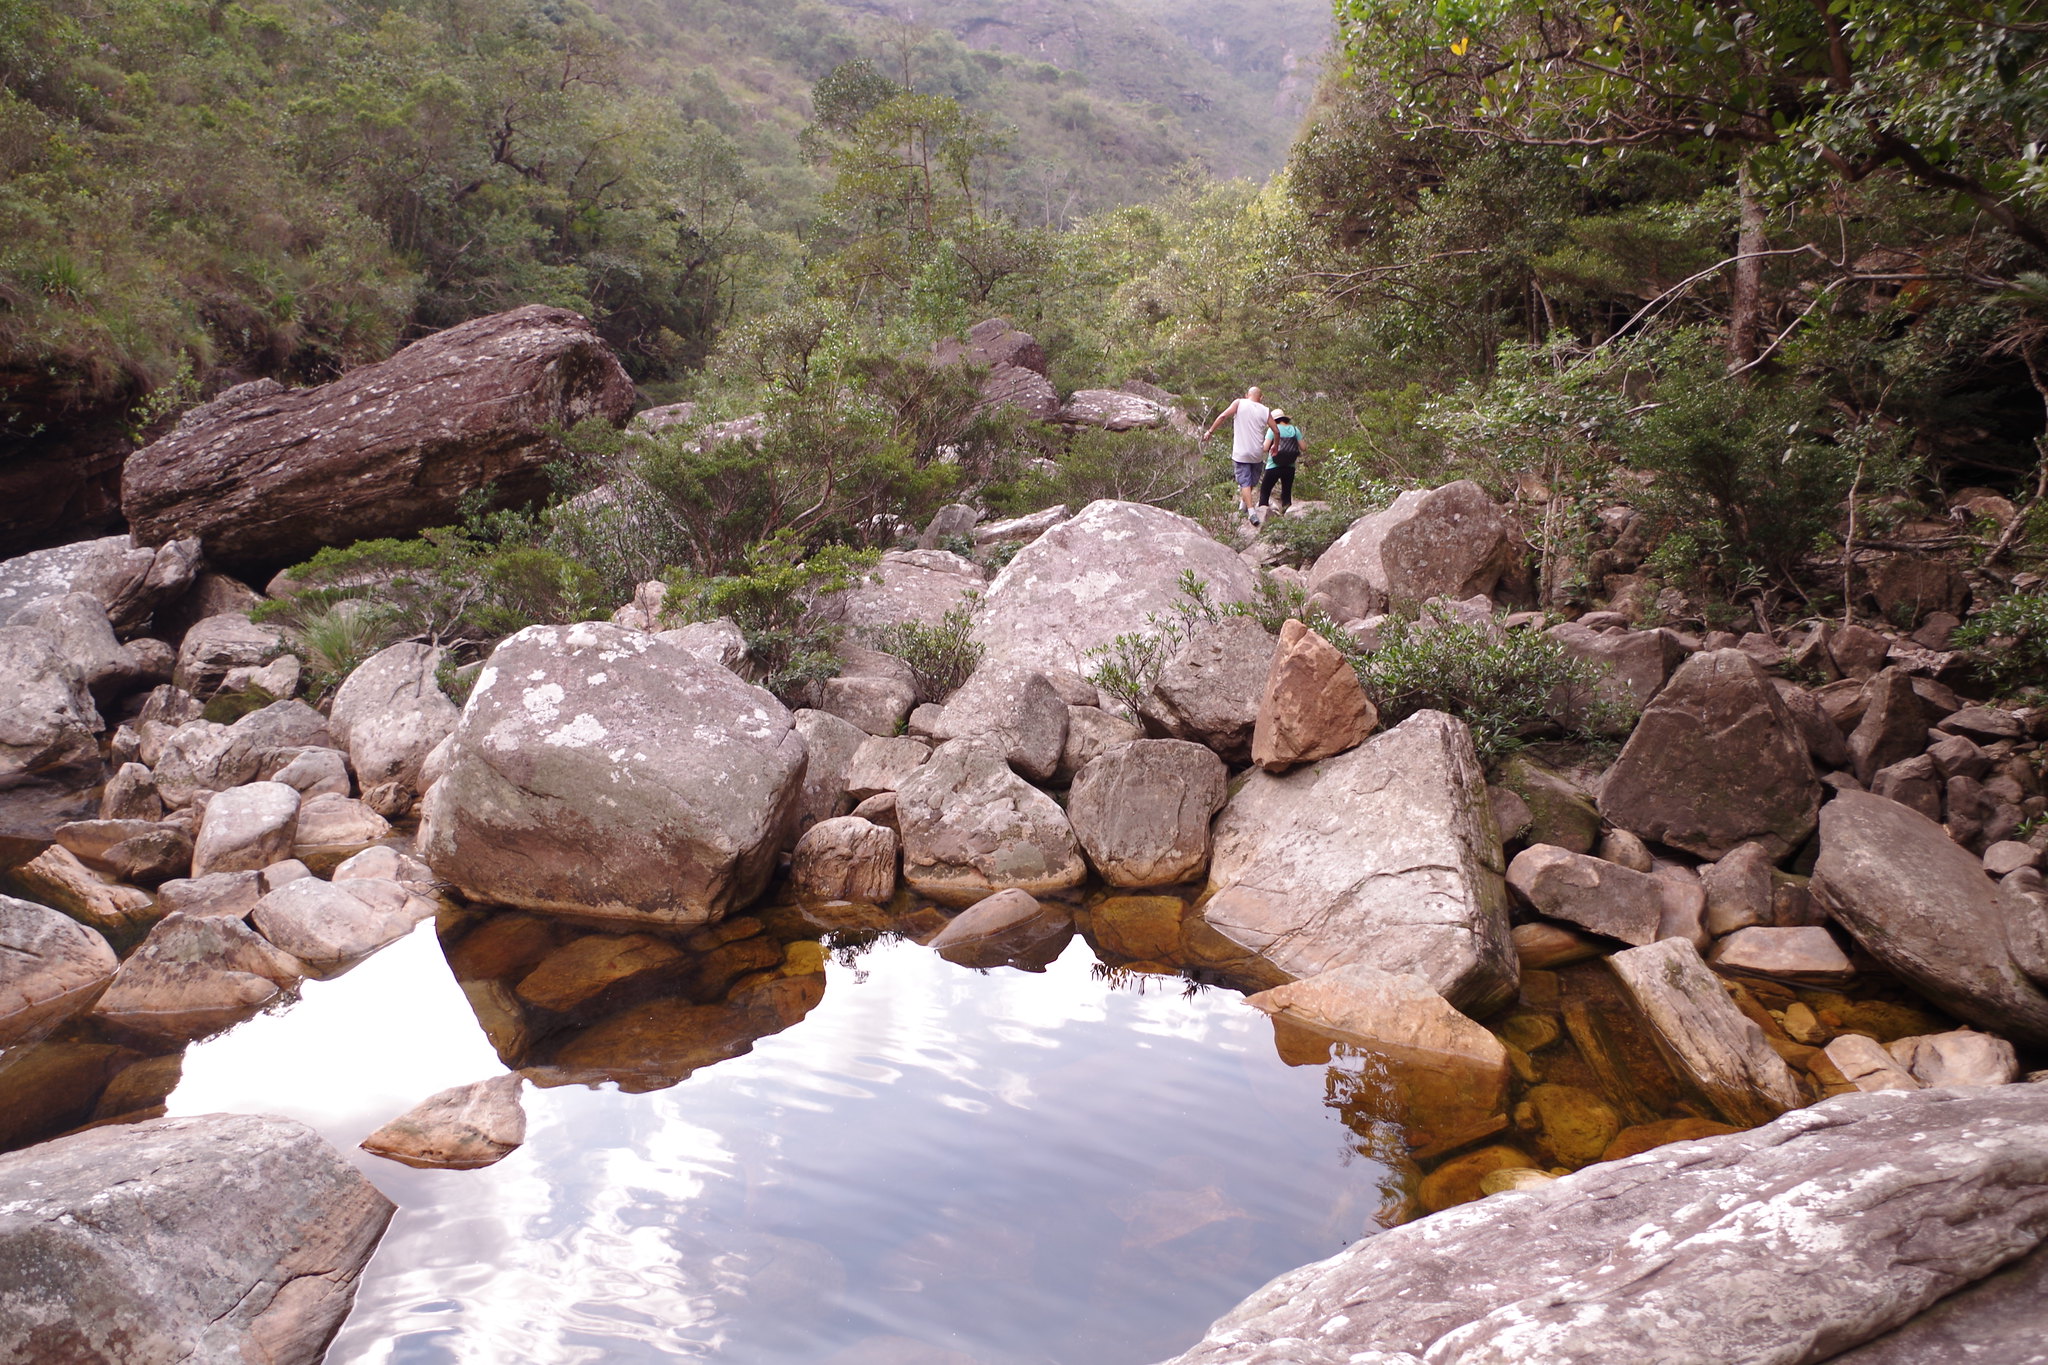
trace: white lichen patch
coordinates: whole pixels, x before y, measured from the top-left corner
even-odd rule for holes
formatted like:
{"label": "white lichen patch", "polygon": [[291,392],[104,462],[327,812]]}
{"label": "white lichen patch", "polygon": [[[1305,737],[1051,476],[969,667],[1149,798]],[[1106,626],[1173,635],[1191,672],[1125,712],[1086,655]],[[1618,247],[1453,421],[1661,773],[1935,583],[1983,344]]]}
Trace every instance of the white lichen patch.
{"label": "white lichen patch", "polygon": [[582,749],[606,739],[608,733],[595,717],[588,713],[580,713],[567,725],[545,737],[544,743],[550,746]]}
{"label": "white lichen patch", "polygon": [[600,687],[608,683],[608,674],[601,671],[587,676],[585,681],[587,685],[594,687]]}
{"label": "white lichen patch", "polygon": [[560,704],[566,695],[558,683],[546,683],[540,686],[527,688],[522,695],[522,705],[529,718],[537,725],[546,726],[554,723],[559,713]]}

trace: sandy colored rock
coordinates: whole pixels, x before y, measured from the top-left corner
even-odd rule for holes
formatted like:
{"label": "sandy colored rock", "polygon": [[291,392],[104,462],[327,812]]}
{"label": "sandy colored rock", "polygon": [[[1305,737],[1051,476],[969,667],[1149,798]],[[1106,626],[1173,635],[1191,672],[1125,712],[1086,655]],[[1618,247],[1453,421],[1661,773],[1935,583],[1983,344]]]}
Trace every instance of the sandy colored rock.
{"label": "sandy colored rock", "polygon": [[103,936],[53,909],[8,896],[0,896],[0,1050],[34,1038],[90,1007],[102,988],[113,978],[119,963]]}
{"label": "sandy colored rock", "polygon": [[2018,1078],[2019,1068],[2014,1047],[2004,1039],[1968,1028],[1939,1034],[1910,1037],[1888,1043],[1885,1050],[1924,1086],[1991,1086],[2009,1084]]}
{"label": "sandy colored rock", "polygon": [[418,1168],[467,1170],[491,1166],[524,1144],[526,1123],[520,1096],[523,1080],[516,1072],[441,1091],[376,1130],[360,1144],[365,1151]]}
{"label": "sandy colored rock", "polygon": [[1852,964],[1824,927],[1753,927],[1741,929],[1719,940],[1708,958],[1720,970],[1759,975],[1807,986],[1840,987],[1852,980],[1855,974]]}
{"label": "sandy colored rock", "polygon": [[261,897],[250,913],[251,923],[276,947],[301,961],[312,974],[335,973],[407,934],[417,923],[434,915],[434,903],[412,894],[397,882],[369,879],[332,883],[307,875],[285,883]]}
{"label": "sandy colored rock", "polygon": [[870,736],[857,726],[830,712],[807,708],[792,712],[792,725],[805,742],[807,760],[804,772],[796,830],[797,834],[818,821],[847,814],[854,803],[845,784],[853,755]]}
{"label": "sandy colored rock", "polygon": [[283,784],[260,781],[216,794],[207,805],[194,846],[192,872],[195,877],[223,871],[259,870],[292,854],[301,802],[297,791]]}
{"label": "sandy colored rock", "polygon": [[1454,1005],[1480,1018],[1513,996],[1518,970],[1508,931],[1506,886],[1484,781],[1464,724],[1438,712],[1424,711],[1344,754],[1284,775],[1252,772],[1213,823],[1209,898],[1201,908],[1208,925],[1293,978],[1305,977],[1353,962],[1419,975]]}
{"label": "sandy colored rock", "polygon": [[137,888],[107,883],[61,845],[54,845],[8,873],[9,883],[23,894],[59,910],[102,935],[124,945],[131,941],[157,917],[149,894]]}
{"label": "sandy colored rock", "polygon": [[1668,939],[1613,955],[1606,961],[1675,1070],[1698,1088],[1728,1122],[1745,1127],[1765,1122],[1805,1102],[1796,1081],[1756,1024],[1743,1015],[1689,942]]}
{"label": "sandy colored rock", "polygon": [[161,1044],[180,1043],[208,1035],[255,1014],[301,977],[301,964],[229,915],[195,916],[180,913],[163,918],[122,966],[91,1012],[114,1032]]}
{"label": "sandy colored rock", "polygon": [[425,797],[419,852],[436,873],[478,901],[655,924],[686,925],[716,921],[760,894],[795,827],[807,754],[790,714],[769,693],[643,633],[604,623],[528,627],[499,644],[480,675],[458,726],[446,773]]}
{"label": "sandy colored rock", "polygon": [[1022,777],[1038,781],[1048,780],[1056,770],[1064,746],[1068,707],[1051,683],[1039,670],[996,662],[984,664],[947,700],[938,737],[944,741],[969,740],[1002,755]]}
{"label": "sandy colored rock", "polygon": [[856,803],[885,792],[894,792],[905,778],[930,757],[931,747],[907,736],[868,736],[855,752],[848,764],[845,781],[848,794]]}
{"label": "sandy colored rock", "polygon": [[341,862],[391,834],[391,824],[364,802],[337,793],[323,793],[302,800],[291,849],[292,855],[318,874],[329,872]]}
{"label": "sandy colored rock", "polygon": [[1143,728],[1119,714],[1114,714],[1096,706],[1070,704],[1068,708],[1068,726],[1056,776],[1069,780],[1093,759],[1145,737]]}
{"label": "sandy colored rock", "polygon": [[1598,940],[1559,925],[1530,923],[1516,926],[1511,930],[1511,939],[1522,971],[1545,970],[1602,955],[1604,950]]}
{"label": "sandy colored rock", "polygon": [[790,881],[799,895],[825,900],[840,900],[886,905],[895,894],[900,840],[896,830],[850,815],[814,824],[798,841],[791,855]]}
{"label": "sandy colored rock", "polygon": [[1847,1033],[1827,1042],[1823,1050],[1829,1062],[1860,1091],[1913,1090],[1922,1088],[1921,1082],[1880,1043],[1861,1034]]}
{"label": "sandy colored rock", "polygon": [[393,781],[417,793],[421,769],[426,754],[453,732],[461,711],[440,690],[436,674],[444,656],[440,648],[415,642],[402,642],[376,653],[351,672],[334,696],[330,712],[332,732],[346,750],[360,786],[365,790]]}
{"label": "sandy colored rock", "polygon": [[45,631],[25,626],[0,626],[0,791],[35,777],[65,777],[89,785],[101,765],[95,736],[104,728],[80,667],[64,657],[59,643]]}
{"label": "sandy colored rock", "polygon": [[1256,718],[1250,757],[1259,768],[1276,772],[1340,753],[1364,741],[1378,724],[1378,716],[1348,662],[1325,638],[1299,621],[1291,619],[1283,624]]}

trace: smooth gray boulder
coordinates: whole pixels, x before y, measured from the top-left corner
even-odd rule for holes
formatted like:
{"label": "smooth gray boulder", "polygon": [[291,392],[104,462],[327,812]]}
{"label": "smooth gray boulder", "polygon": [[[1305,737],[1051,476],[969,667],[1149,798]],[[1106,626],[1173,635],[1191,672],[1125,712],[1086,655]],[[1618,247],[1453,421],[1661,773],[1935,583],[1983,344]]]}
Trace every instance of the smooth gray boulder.
{"label": "smooth gray boulder", "polygon": [[65,658],[78,667],[94,697],[107,702],[131,691],[141,676],[132,656],[119,642],[101,601],[86,593],[72,592],[35,603],[16,614],[11,624],[43,630],[54,638]]}
{"label": "smooth gray boulder", "polygon": [[1822,791],[1797,725],[1766,674],[1740,649],[1701,652],[1686,661],[1644,712],[1602,786],[1597,806],[1605,820],[1652,842],[1662,843],[1715,860],[1743,842],[1760,838],[1782,853],[1799,845],[1812,831]]}
{"label": "smooth gray boulder", "polygon": [[1515,544],[1503,510],[1474,482],[1462,480],[1435,489],[1405,491],[1386,509],[1359,519],[1315,561],[1307,584],[1310,594],[1330,591],[1339,575],[1351,575],[1365,589],[1356,614],[1362,616],[1385,610],[1389,603],[1419,604],[1435,596],[1457,601],[1491,594],[1515,557]]}
{"label": "smooth gray boulder", "polygon": [[230,671],[240,668],[262,668],[286,652],[282,633],[272,626],[255,624],[244,614],[227,613],[203,619],[192,626],[181,641],[172,683],[203,701],[221,689]]}
{"label": "smooth gray boulder", "polygon": [[411,792],[418,792],[420,767],[427,753],[453,731],[461,712],[441,690],[435,675],[445,652],[434,646],[406,641],[384,649],[360,664],[338,688],[329,711],[329,726],[340,747],[346,750],[362,791],[395,781]]}
{"label": "smooth gray boulder", "polygon": [[209,1365],[311,1365],[319,1361],[352,1305],[358,1278],[394,1212],[394,1205],[311,1128],[290,1119],[248,1115],[209,1115],[100,1127],[0,1157],[0,1360],[12,1365],[48,1362],[205,1362]]}
{"label": "smooth gray boulder", "polygon": [[1941,826],[1899,803],[1866,793],[1843,792],[1821,811],[1820,851],[1811,883],[1813,898],[1876,959],[1955,1016],[2002,1035],[2039,1044],[2048,1042],[2048,983],[2031,979],[2011,950],[2026,906],[2002,895],[1977,858],[1951,840]]}
{"label": "smooth gray boulder", "polygon": [[118,959],[102,935],[54,909],[10,896],[0,896],[0,1050],[33,1038],[89,1007],[119,967]]}
{"label": "smooth gray boulder", "polygon": [[1085,676],[1099,661],[1090,654],[1122,634],[1150,630],[1152,616],[1171,617],[1183,598],[1180,582],[1185,571],[1207,584],[1210,599],[1219,606],[1254,599],[1257,585],[1253,572],[1237,555],[1190,519],[1151,505],[1106,500],[1092,503],[1021,550],[990,584],[975,615],[975,638],[986,647],[988,659],[1023,666],[1063,668]]}
{"label": "smooth gray boulder", "polygon": [[1206,745],[1231,764],[1250,760],[1253,734],[1279,640],[1251,617],[1233,615],[1191,625],[1183,643],[1161,670],[1152,690],[1140,702],[1141,717],[1153,733]]}
{"label": "smooth gray boulder", "polygon": [[1747,1132],[1672,1143],[1620,1161],[1594,1165],[1537,1188],[1489,1197],[1361,1240],[1335,1256],[1281,1276],[1244,1301],[1172,1365],[1604,1365],[1626,1362],[1819,1362],[1872,1341],[2031,1252],[2048,1232],[2048,1085],[1843,1095]]}
{"label": "smooth gray boulder", "polygon": [[807,756],[794,835],[820,821],[846,815],[855,804],[847,789],[851,760],[871,736],[847,720],[827,711],[805,708],[792,713],[792,725],[805,743]]}
{"label": "smooth gray boulder", "polygon": [[1040,897],[1074,888],[1084,882],[1087,870],[1069,822],[1057,802],[1016,776],[999,751],[962,741],[946,744],[904,781],[897,791],[897,820],[903,847],[905,879],[915,891],[948,906],[967,906],[998,891],[1016,888]]}
{"label": "smooth gray boulder", "polygon": [[178,726],[149,751],[154,780],[164,804],[174,810],[194,804],[208,794],[271,778],[310,748],[331,748],[334,740],[326,718],[302,701],[289,700],[272,703],[225,726],[195,718]]}
{"label": "smooth gray boulder", "polygon": [[2048,1365],[2048,1344],[2044,1344],[2042,1305],[2048,1301],[2048,1243],[2001,1270],[1944,1299],[1895,1330],[1833,1358],[1830,1365],[1934,1365],[1938,1362],[1968,1362],[1972,1365]]}
{"label": "smooth gray boulder", "polygon": [[1513,997],[1519,976],[1510,933],[1502,858],[1483,775],[1464,724],[1440,712],[1422,711],[1352,750],[1279,776],[1256,770],[1245,779],[1213,824],[1208,898],[1201,909],[1209,925],[1294,979],[1354,962],[1421,977],[1455,1006],[1479,1017]]}
{"label": "smooth gray boulder", "polygon": [[819,608],[857,633],[906,623],[939,626],[950,612],[970,606],[987,585],[987,573],[980,565],[954,552],[929,547],[906,551],[885,551],[875,568],[858,584],[822,600]]}
{"label": "smooth gray boulder", "polygon": [[1202,745],[1178,740],[1139,740],[1093,759],[1075,775],[1067,801],[1067,816],[1089,861],[1109,885],[1127,888],[1164,886],[1195,879],[1205,871],[1209,856],[1211,819],[1226,801],[1228,772],[1221,758]]}
{"label": "smooth gray boulder", "polygon": [[1665,910],[1666,880],[1604,860],[1551,845],[1535,844],[1518,853],[1507,868],[1507,884],[1539,913],[1638,946],[1656,941]]}
{"label": "smooth gray boulder", "polygon": [[44,630],[22,626],[0,626],[0,791],[39,777],[69,777],[89,782],[100,766],[96,736],[104,727],[87,686],[85,673],[65,656],[58,641]]}
{"label": "smooth gray boulder", "polygon": [[425,797],[419,852],[436,873],[474,900],[658,925],[714,922],[760,894],[795,829],[807,754],[789,713],[772,695],[653,636],[599,621],[528,628],[502,641],[481,673],[455,733],[446,772]]}
{"label": "smooth gray boulder", "polygon": [[845,785],[848,796],[856,803],[885,792],[894,792],[908,776],[929,759],[931,746],[907,736],[868,736],[855,752],[847,767]]}
{"label": "smooth gray boulder", "polygon": [[1685,648],[1671,631],[1660,629],[1639,631],[1624,629],[1596,630],[1572,621],[1551,627],[1546,633],[1558,641],[1569,655],[1590,664],[1601,672],[1593,690],[1596,698],[1610,705],[1621,720],[1623,734],[1632,717],[1655,698],[1685,657]]}
{"label": "smooth gray boulder", "polygon": [[942,741],[971,741],[1001,753],[1020,775],[1039,782],[1054,776],[1064,747],[1068,709],[1050,680],[1038,670],[995,661],[981,667],[947,699],[935,737]]}
{"label": "smooth gray boulder", "polygon": [[200,542],[195,538],[174,539],[154,548],[137,546],[125,536],[97,542],[71,579],[71,590],[92,595],[102,606],[115,632],[125,639],[144,631],[157,609],[183,597],[196,579],[202,557]]}

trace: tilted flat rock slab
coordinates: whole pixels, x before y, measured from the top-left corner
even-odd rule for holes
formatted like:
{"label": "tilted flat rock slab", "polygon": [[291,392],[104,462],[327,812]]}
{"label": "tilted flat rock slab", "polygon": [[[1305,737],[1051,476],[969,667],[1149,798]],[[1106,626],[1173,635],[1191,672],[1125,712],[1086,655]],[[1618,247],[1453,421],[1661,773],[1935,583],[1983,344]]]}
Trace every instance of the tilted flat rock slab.
{"label": "tilted flat rock slab", "polygon": [[395,1207],[316,1133],[296,1121],[261,1116],[210,1115],[98,1128],[0,1157],[0,1365],[44,1365],[56,1361],[231,1365],[307,1365],[318,1360],[352,1304],[360,1271],[382,1235]]}
{"label": "tilted flat rock slab", "polygon": [[1089,652],[1122,634],[1150,630],[1149,616],[1170,614],[1181,599],[1180,574],[1190,570],[1209,585],[1210,599],[1220,605],[1253,599],[1256,577],[1238,555],[1189,518],[1149,505],[1105,500],[1092,503],[1021,550],[990,584],[976,615],[975,638],[986,646],[988,660],[1021,665],[1065,668],[1084,675],[1096,665]]}
{"label": "tilted flat rock slab", "polygon": [[122,475],[122,506],[137,544],[154,546],[174,537],[198,536],[213,565],[270,565],[301,559],[320,546],[409,533],[458,520],[463,497],[492,484],[501,505],[518,504],[548,491],[545,466],[563,453],[554,431],[594,416],[622,424],[634,402],[633,383],[589,322],[568,310],[531,305],[461,324],[412,344],[389,359],[315,388],[288,391],[270,380],[241,385],[186,414],[169,434],[129,457]]}
{"label": "tilted flat rock slab", "polygon": [[1423,711],[1345,754],[1281,775],[1252,772],[1213,824],[1209,898],[1202,911],[1210,926],[1296,979],[1354,962],[1421,977],[1455,1006],[1480,1016],[1512,995],[1519,976],[1511,940],[1501,854],[1483,779],[1466,726],[1441,712]]}
{"label": "tilted flat rock slab", "polygon": [[655,637],[606,622],[527,627],[500,644],[481,673],[455,732],[446,772],[426,794],[420,852],[435,872],[478,901],[647,923],[685,925],[714,921],[761,893],[798,814],[807,752],[790,714],[770,694]]}
{"label": "tilted flat rock slab", "polygon": [[1362,1240],[1335,1257],[1283,1275],[1239,1305],[1174,1365],[1619,1365],[1623,1362],[1802,1365],[1826,1360],[1879,1336],[2032,1250],[2048,1231],[2048,1086],[2020,1085],[1987,1090],[1894,1092],[1840,1096],[1748,1132],[1669,1144],[1623,1161],[1593,1166],[1541,1187],[1487,1198]]}
{"label": "tilted flat rock slab", "polygon": [[1821,812],[1820,852],[1811,884],[1814,898],[1879,961],[1951,1013],[2001,1035],[2048,1044],[2048,993],[2024,971],[2011,949],[2032,908],[2015,896],[2002,896],[1976,857],[1950,840],[1942,827],[1899,803],[1865,793],[1838,794]]}
{"label": "tilted flat rock slab", "polygon": [[1669,938],[1608,957],[1608,965],[1649,1027],[1652,1037],[1679,1073],[1691,1081],[1729,1122],[1739,1125],[1761,1124],[1804,1101],[1788,1066],[1769,1045],[1759,1026],[1740,1011],[1689,940]]}

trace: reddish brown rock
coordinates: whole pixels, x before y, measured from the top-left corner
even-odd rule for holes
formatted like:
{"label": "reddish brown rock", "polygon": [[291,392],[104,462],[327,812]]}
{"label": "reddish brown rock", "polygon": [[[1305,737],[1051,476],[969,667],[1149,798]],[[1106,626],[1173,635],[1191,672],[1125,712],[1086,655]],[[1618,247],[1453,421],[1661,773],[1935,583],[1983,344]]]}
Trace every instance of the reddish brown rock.
{"label": "reddish brown rock", "polygon": [[365,1150],[412,1167],[435,1169],[476,1169],[494,1164],[523,1144],[526,1124],[519,1096],[523,1078],[515,1072],[441,1091],[376,1130],[359,1145]]}
{"label": "reddish brown rock", "polygon": [[1378,715],[1347,660],[1322,636],[1298,620],[1284,622],[1254,727],[1251,758],[1258,767],[1275,772],[1340,753],[1362,742],[1377,725]]}
{"label": "reddish brown rock", "polygon": [[800,895],[822,899],[887,904],[895,892],[900,839],[894,829],[851,815],[818,822],[799,839],[791,855],[791,883]]}
{"label": "reddish brown rock", "polygon": [[501,506],[526,501],[550,491],[544,467],[564,454],[554,431],[594,416],[623,423],[635,399],[631,380],[585,318],[562,309],[531,305],[462,324],[415,343],[385,362],[358,369],[325,386],[290,391],[267,379],[239,386],[185,415],[170,434],[130,456],[123,472],[123,507],[137,544],[155,546],[176,537],[201,537],[209,562],[230,567],[300,560],[321,546],[410,533],[459,519],[461,499],[489,485]]}

